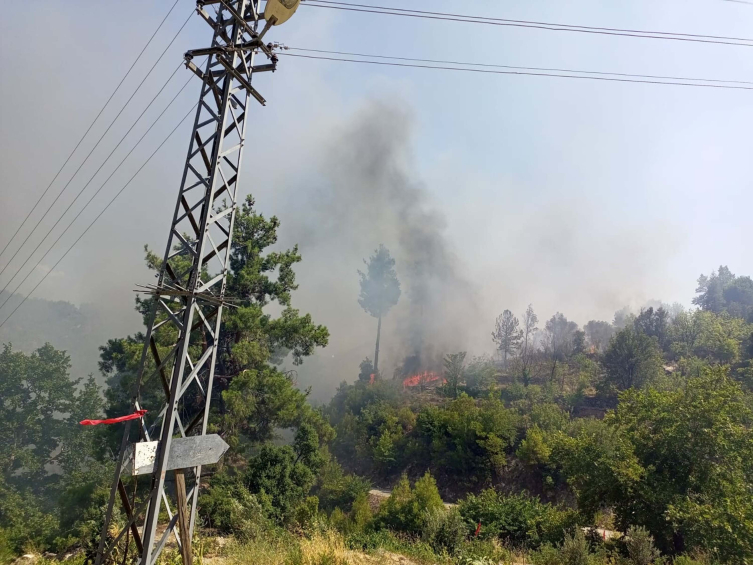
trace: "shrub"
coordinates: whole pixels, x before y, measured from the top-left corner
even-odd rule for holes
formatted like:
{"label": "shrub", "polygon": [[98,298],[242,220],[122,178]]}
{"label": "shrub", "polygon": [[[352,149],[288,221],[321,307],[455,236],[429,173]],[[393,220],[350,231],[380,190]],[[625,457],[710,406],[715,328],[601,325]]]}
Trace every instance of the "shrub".
{"label": "shrub", "polygon": [[706,559],[700,560],[694,559],[687,555],[680,555],[675,557],[672,561],[672,565],[705,565],[708,563]]}
{"label": "shrub", "polygon": [[547,464],[551,453],[551,447],[547,444],[544,432],[536,425],[535,425],[527,431],[526,435],[516,453],[519,459],[529,465]]}
{"label": "shrub", "polygon": [[517,415],[511,410],[506,409],[502,401],[490,399],[477,402],[464,394],[444,407],[429,406],[423,409],[417,417],[415,434],[417,447],[423,462],[442,469],[443,473],[462,484],[487,483],[502,471],[506,462],[506,452],[512,447],[517,435]]}
{"label": "shrub", "polygon": [[383,530],[374,530],[366,532],[355,532],[346,537],[346,545],[349,549],[361,552],[389,551],[409,558],[413,561],[420,563],[437,563],[437,556],[429,545],[414,537]]}
{"label": "shrub", "polygon": [[443,509],[443,503],[438,491],[435,481],[428,472],[416,482],[412,490],[407,477],[404,474],[390,496],[380,507],[378,518],[379,525],[398,531],[417,534],[422,531],[426,520],[427,513],[439,509]]}
{"label": "shrub", "polygon": [[226,474],[219,474],[212,479],[209,489],[202,494],[199,499],[199,512],[206,525],[225,534],[232,533],[240,539],[249,539],[258,537],[268,526],[260,503],[237,478],[231,477]]}
{"label": "shrub", "polygon": [[0,564],[4,565],[11,562],[16,557],[16,553],[11,543],[10,537],[4,529],[0,528]]}
{"label": "shrub", "polygon": [[353,504],[350,515],[350,519],[355,529],[364,531],[370,526],[373,521],[373,515],[367,494],[363,494],[358,497]]}
{"label": "shrub", "polygon": [[261,447],[257,456],[250,459],[244,477],[244,482],[250,492],[256,494],[267,515],[280,523],[288,523],[293,517],[293,513],[309,492],[314,484],[316,476],[324,462],[323,457],[319,450],[319,439],[313,427],[307,424],[302,424],[297,431],[293,445],[276,446],[268,444]]}
{"label": "shrub", "polygon": [[517,561],[512,553],[506,548],[500,545],[496,539],[492,540],[480,540],[476,538],[472,538],[463,542],[458,551],[459,556],[458,563],[466,564],[493,564],[513,562]]}
{"label": "shrub", "polygon": [[323,468],[318,477],[314,492],[319,497],[319,506],[322,510],[330,511],[337,507],[346,512],[350,510],[353,504],[358,498],[367,494],[370,488],[370,483],[367,479],[354,475],[345,473],[339,463],[331,459]]}
{"label": "shrub", "polygon": [[383,548],[386,549],[392,546],[394,539],[390,532],[383,530],[374,530],[370,531],[356,531],[347,536],[346,541],[347,547],[353,550],[365,552],[372,551]]}
{"label": "shrub", "polygon": [[576,515],[573,511],[560,509],[523,494],[507,496],[488,488],[477,496],[471,495],[460,503],[460,513],[470,529],[481,523],[480,538],[497,537],[516,546],[537,547],[546,542],[555,543],[562,540],[564,531],[573,527],[576,522]]}
{"label": "shrub", "polygon": [[455,554],[466,537],[467,531],[467,527],[462,518],[457,508],[446,509],[442,508],[429,511],[426,516],[422,537],[437,553],[447,552],[449,554]]}
{"label": "shrub", "polygon": [[295,525],[302,529],[308,529],[315,525],[319,516],[319,499],[315,496],[309,496],[300,504],[296,508],[293,514],[293,518]]}
{"label": "shrub", "polygon": [[329,517],[329,522],[330,526],[338,531],[343,533],[347,533],[350,529],[350,525],[348,517],[339,507],[336,507],[331,513]]}
{"label": "shrub", "polygon": [[660,558],[660,553],[654,546],[654,539],[645,528],[638,526],[633,526],[628,529],[625,543],[631,565],[650,565]]}
{"label": "shrub", "polygon": [[534,565],[588,565],[598,562],[596,557],[589,552],[589,545],[583,532],[580,528],[575,528],[572,535],[566,533],[562,545],[556,546],[548,543],[541,546],[540,549],[532,554],[531,558]]}
{"label": "shrub", "polygon": [[583,532],[580,528],[576,528],[572,536],[570,534],[566,534],[560,550],[563,565],[589,565],[590,559],[588,543]]}

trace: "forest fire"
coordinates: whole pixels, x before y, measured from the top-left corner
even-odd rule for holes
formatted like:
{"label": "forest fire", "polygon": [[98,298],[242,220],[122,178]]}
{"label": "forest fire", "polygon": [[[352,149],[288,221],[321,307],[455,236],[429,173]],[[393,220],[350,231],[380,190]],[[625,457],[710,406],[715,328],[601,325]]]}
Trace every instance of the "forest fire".
{"label": "forest fire", "polygon": [[403,384],[404,388],[409,388],[419,386],[423,386],[431,383],[435,383],[441,380],[443,385],[445,381],[439,373],[428,371],[424,371],[424,372],[413,375],[403,380]]}

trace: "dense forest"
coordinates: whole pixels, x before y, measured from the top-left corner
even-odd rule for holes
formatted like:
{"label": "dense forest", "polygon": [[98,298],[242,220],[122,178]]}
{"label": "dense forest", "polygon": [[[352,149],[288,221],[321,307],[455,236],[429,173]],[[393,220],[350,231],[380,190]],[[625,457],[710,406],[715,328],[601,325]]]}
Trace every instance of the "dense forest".
{"label": "dense forest", "polygon": [[[201,528],[197,540],[233,538],[224,557],[238,563],[345,563],[357,553],[399,552],[418,563],[469,563],[530,562],[544,564],[753,563],[753,280],[722,267],[699,278],[692,309],[658,304],[636,311],[620,310],[611,321],[592,320],[581,327],[562,313],[540,315],[533,305],[517,314],[505,309],[489,331],[497,349],[492,356],[470,357],[463,351],[412,351],[390,374],[378,363],[381,320],[402,297],[399,266],[380,245],[360,273],[360,306],[378,321],[374,356],[364,360],[326,406],[313,408],[291,369],[329,341],[328,330],[294,308],[295,266],[302,258],[297,248],[273,251],[280,221],[259,215],[250,196],[237,216],[228,294],[237,302],[224,316],[210,427],[232,446],[221,462],[205,474],[200,501]],[[89,563],[98,540],[121,430],[116,426],[81,427],[80,419],[129,413],[129,392],[137,371],[144,337],[139,333],[102,342],[99,367],[107,386],[71,375],[69,354],[48,344],[28,353],[5,344],[0,361],[0,563],[11,562],[23,553],[56,554]],[[157,402],[159,382],[143,392],[142,406]],[[136,562],[133,546],[117,556],[118,563]],[[146,318],[151,299],[138,298],[136,308]],[[161,260],[147,250],[147,266],[158,271]],[[325,540],[314,559],[311,540]]]}

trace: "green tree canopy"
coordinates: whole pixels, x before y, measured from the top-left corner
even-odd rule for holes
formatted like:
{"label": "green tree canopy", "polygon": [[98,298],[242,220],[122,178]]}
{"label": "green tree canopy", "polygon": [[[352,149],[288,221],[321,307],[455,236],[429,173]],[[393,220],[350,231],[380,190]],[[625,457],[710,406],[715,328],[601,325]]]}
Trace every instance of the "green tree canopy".
{"label": "green tree canopy", "polygon": [[[248,196],[236,216],[226,295],[232,299],[236,307],[225,309],[219,341],[221,345],[217,361],[210,425],[219,430],[234,447],[240,445],[239,440],[244,437],[254,442],[270,440],[276,428],[295,427],[306,421],[312,423],[323,438],[330,436],[332,431],[318,412],[313,410],[306,401],[308,391],[301,391],[295,385],[295,372],[280,370],[277,366],[289,355],[294,365],[298,365],[318,347],[326,346],[329,334],[325,327],[314,323],[308,314],[302,315],[292,307],[292,294],[297,288],[293,266],[302,260],[297,248],[271,252],[267,248],[276,243],[279,220],[275,217],[267,219],[255,210],[253,197]],[[122,413],[129,408],[132,384],[137,371],[144,336],[140,333],[126,338],[110,340],[102,349],[100,368],[108,378],[108,414]],[[148,406],[159,404],[164,395],[156,382],[154,387],[143,389],[142,405]],[[150,299],[137,299],[136,307],[144,317],[145,325],[150,311]],[[147,250],[146,259],[149,268],[158,271],[162,260]],[[157,349],[169,351],[171,336],[164,335]],[[275,318],[264,309],[275,302],[282,311]]]}
{"label": "green tree canopy", "polygon": [[709,276],[701,275],[698,280],[698,285],[696,289],[697,296],[693,299],[693,303],[705,310],[719,314],[725,312],[733,316],[743,318],[753,322],[753,280],[746,276],[735,276],[727,266],[720,266],[718,271],[713,271]]}
{"label": "green tree canopy", "polygon": [[88,484],[86,475],[96,474],[102,468],[96,458],[101,452],[101,441],[96,429],[80,426],[78,422],[86,418],[96,418],[101,414],[102,404],[99,389],[91,377],[83,383],[69,376],[70,361],[67,354],[47,344],[30,354],[16,351],[8,343],[0,354],[0,486],[0,533],[4,530],[14,551],[20,551],[27,542],[40,548],[49,544],[58,532],[58,520],[60,516],[71,532],[81,515],[66,520],[70,489],[76,487],[81,491],[80,498],[85,500],[91,495],[92,485]]}
{"label": "green tree canopy", "polygon": [[618,332],[611,340],[602,360],[606,373],[606,380],[605,385],[608,390],[624,390],[635,387],[639,388],[650,382],[662,372],[662,358],[656,341],[647,335],[628,326]]}
{"label": "green tree canopy", "polygon": [[727,376],[724,368],[717,367],[687,381],[686,385],[678,390],[632,389],[621,394],[619,405],[602,423],[594,422],[573,437],[563,440],[553,451],[552,459],[560,461],[565,474],[576,490],[581,508],[590,513],[607,504],[615,509],[620,527],[639,524],[649,530],[662,550],[676,552],[692,550],[714,551],[723,563],[749,563],[753,557],[753,415],[750,402],[738,385]]}
{"label": "green tree canopy", "polygon": [[496,319],[495,328],[492,334],[493,341],[497,344],[497,348],[502,355],[506,365],[508,357],[514,355],[520,347],[524,336],[524,330],[519,328],[519,320],[514,316],[510,310],[506,310]]}
{"label": "green tree canopy", "polygon": [[443,360],[444,366],[444,377],[446,381],[445,389],[452,398],[457,398],[459,390],[459,386],[464,374],[466,352],[458,352],[460,353],[447,354]]}
{"label": "green tree canopy", "polygon": [[360,286],[359,304],[367,313],[376,318],[386,315],[391,308],[398,303],[401,293],[400,285],[395,270],[395,261],[390,255],[389,250],[381,244],[368,261],[364,260],[367,268],[365,273],[359,270]]}
{"label": "green tree canopy", "polygon": [[635,330],[655,339],[662,350],[668,349],[670,340],[669,323],[670,323],[669,314],[662,306],[656,309],[650,307],[641,311],[634,321]]}
{"label": "green tree canopy", "polygon": [[360,282],[360,293],[358,301],[362,308],[372,316],[378,319],[378,323],[374,362],[374,373],[378,375],[379,342],[380,338],[382,317],[397,303],[401,294],[400,284],[395,271],[395,261],[390,255],[389,250],[382,244],[368,260],[363,260],[367,268],[366,272],[358,271]]}

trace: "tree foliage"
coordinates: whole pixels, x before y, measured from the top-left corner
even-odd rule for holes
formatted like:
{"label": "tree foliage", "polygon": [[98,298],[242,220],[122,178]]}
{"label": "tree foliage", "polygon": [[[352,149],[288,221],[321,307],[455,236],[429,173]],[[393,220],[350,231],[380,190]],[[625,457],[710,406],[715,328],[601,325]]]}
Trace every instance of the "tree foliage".
{"label": "tree foliage", "polygon": [[[324,439],[333,433],[324,419],[306,402],[308,392],[297,389],[292,371],[282,371],[278,366],[289,356],[293,365],[298,365],[318,347],[326,346],[329,335],[326,327],[314,324],[309,314],[302,315],[292,307],[292,294],[297,288],[294,267],[301,259],[297,246],[284,251],[268,251],[276,243],[279,220],[275,217],[267,219],[255,210],[253,197],[248,196],[236,216],[226,295],[234,299],[235,308],[225,309],[219,340],[220,346],[217,360],[211,426],[222,433],[232,446],[238,448],[244,441],[263,442],[272,438],[275,428],[296,427],[305,422],[312,423]],[[126,338],[110,340],[102,349],[100,368],[108,377],[107,414],[123,413],[129,408],[131,389],[138,367],[144,335],[140,333]],[[165,395],[157,385],[152,388],[142,388],[142,406],[158,406]],[[136,309],[142,313],[146,325],[151,309],[151,299],[137,299]],[[158,350],[167,355],[174,337],[166,333],[159,336]],[[149,269],[159,270],[162,260],[147,249],[146,259]],[[275,302],[280,312],[277,318],[265,312],[265,308]],[[192,343],[198,356],[202,343]]]}
{"label": "tree foliage", "polygon": [[510,310],[505,310],[496,320],[495,329],[492,333],[493,340],[497,345],[497,349],[502,355],[506,364],[508,356],[514,355],[518,350],[521,344],[525,332],[519,328],[519,320],[514,316]]}
{"label": "tree foliage", "polygon": [[368,261],[364,260],[366,267],[366,272],[358,271],[360,282],[360,288],[359,303],[364,310],[375,318],[383,317],[398,301],[401,294],[400,284],[395,271],[395,261],[390,255],[389,250],[381,244]]}
{"label": "tree foliage", "polygon": [[703,275],[699,277],[696,291],[697,295],[693,300],[694,304],[698,305],[701,309],[718,314],[726,313],[734,317],[739,317],[753,322],[753,280],[746,276],[736,276],[725,266],[720,266],[718,271],[713,271],[709,276]]}
{"label": "tree foliage", "polygon": [[389,251],[384,245],[380,245],[373,255],[365,263],[367,267],[366,273],[359,270],[360,288],[359,303],[364,310],[372,316],[378,319],[378,323],[374,362],[374,373],[378,377],[378,369],[379,347],[382,317],[398,302],[401,292],[400,286],[394,266],[396,261],[390,256]]}
{"label": "tree foliage", "polygon": [[609,390],[623,391],[635,387],[639,388],[650,382],[658,376],[662,370],[662,358],[656,341],[644,333],[635,330],[630,327],[626,327],[618,332],[611,340],[602,360],[606,373],[605,387]]}
{"label": "tree foliage", "polygon": [[[96,429],[79,426],[80,419],[99,417],[102,409],[100,392],[92,377],[82,383],[82,379],[72,379],[69,375],[70,362],[67,354],[47,344],[30,354],[14,351],[8,343],[0,354],[0,448],[0,529],[4,529],[12,548],[18,552],[26,543],[41,548],[47,547],[58,535],[61,521],[68,531],[76,530],[82,518],[81,511],[71,513],[70,503],[75,501],[76,506],[86,506],[93,490],[86,478],[101,474],[102,466],[97,459],[101,450],[101,441]],[[80,494],[74,497],[74,489]]]}
{"label": "tree foliage", "polygon": [[465,362],[466,352],[459,352],[452,354],[447,354],[443,360],[444,366],[444,377],[446,381],[445,389],[452,398],[457,398],[459,391],[460,384],[464,376],[465,370]]}
{"label": "tree foliage", "polygon": [[422,531],[430,513],[443,509],[443,503],[436,486],[436,480],[428,472],[417,481],[412,489],[407,478],[404,474],[393,490],[390,496],[381,506],[377,517],[378,523],[394,530],[416,534]]}

